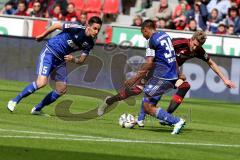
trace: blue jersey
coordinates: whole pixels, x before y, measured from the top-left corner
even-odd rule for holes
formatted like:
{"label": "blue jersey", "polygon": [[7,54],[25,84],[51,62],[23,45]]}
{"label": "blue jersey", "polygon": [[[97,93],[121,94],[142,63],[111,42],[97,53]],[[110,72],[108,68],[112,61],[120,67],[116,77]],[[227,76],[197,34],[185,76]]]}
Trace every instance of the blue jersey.
{"label": "blue jersey", "polygon": [[176,64],[176,57],[174,49],[170,38],[169,35],[164,32],[160,31],[161,32],[156,32],[152,35],[148,41],[148,44],[146,52],[146,56],[150,56],[154,57],[154,65],[153,76],[161,79],[172,80],[174,80],[178,78]]}
{"label": "blue jersey", "polygon": [[56,56],[62,60],[64,59],[64,56],[69,54],[75,51],[82,50],[82,54],[84,54],[88,55],[90,51],[93,47],[94,45],[95,39],[90,36],[86,36],[85,31],[86,27],[81,25],[70,23],[64,23],[63,26],[63,31],[57,35],[52,38],[48,40],[47,46],[53,53]]}

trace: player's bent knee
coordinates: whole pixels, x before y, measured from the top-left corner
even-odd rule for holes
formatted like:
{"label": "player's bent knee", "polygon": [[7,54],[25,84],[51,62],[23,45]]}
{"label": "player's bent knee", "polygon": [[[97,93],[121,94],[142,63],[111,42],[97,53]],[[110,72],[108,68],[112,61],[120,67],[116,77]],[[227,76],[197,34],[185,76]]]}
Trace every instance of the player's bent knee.
{"label": "player's bent knee", "polygon": [[188,82],[184,82],[185,84],[186,89],[188,90],[192,87],[191,86]]}
{"label": "player's bent knee", "polygon": [[149,106],[144,105],[144,112],[148,113],[149,115]]}
{"label": "player's bent knee", "polygon": [[62,95],[66,94],[67,90],[68,89],[60,89],[62,90],[57,90],[57,92],[61,95]]}
{"label": "player's bent knee", "polygon": [[36,84],[38,88],[42,88],[47,85],[47,82],[43,81],[41,81],[37,80],[36,83]]}
{"label": "player's bent knee", "polygon": [[66,94],[67,90],[67,89],[66,85],[65,87],[57,88],[56,89],[57,92],[61,95],[62,95]]}
{"label": "player's bent knee", "polygon": [[48,79],[46,76],[38,76],[37,81],[36,79],[36,84],[38,88],[41,88],[47,85]]}
{"label": "player's bent knee", "polygon": [[144,105],[144,110],[147,114],[154,115],[155,114],[154,109],[154,107],[150,104],[145,102]]}
{"label": "player's bent knee", "polygon": [[192,87],[191,86],[188,82],[186,82],[182,83],[179,87],[180,88],[184,88],[182,89],[188,90]]}

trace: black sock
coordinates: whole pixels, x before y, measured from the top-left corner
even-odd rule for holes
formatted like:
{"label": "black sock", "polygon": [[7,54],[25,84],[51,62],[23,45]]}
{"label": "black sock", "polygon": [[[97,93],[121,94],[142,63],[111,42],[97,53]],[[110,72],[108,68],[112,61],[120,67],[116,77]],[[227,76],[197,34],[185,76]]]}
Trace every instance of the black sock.
{"label": "black sock", "polygon": [[121,90],[120,91],[118,94],[107,99],[106,102],[108,105],[111,105],[116,102],[119,101],[126,99],[131,96],[137,95],[141,93],[142,91],[141,89],[135,86],[136,87],[126,88],[125,88]]}
{"label": "black sock", "polygon": [[112,105],[114,103],[118,101],[121,101],[121,97],[120,94],[118,94],[116,95],[111,97],[106,100],[106,102],[108,105]]}
{"label": "black sock", "polygon": [[167,110],[167,112],[171,114],[172,113],[175,111],[182,102],[182,101],[184,98],[186,94],[190,88],[190,84],[188,82],[184,82],[183,84],[179,86],[177,91],[175,95],[174,94]]}

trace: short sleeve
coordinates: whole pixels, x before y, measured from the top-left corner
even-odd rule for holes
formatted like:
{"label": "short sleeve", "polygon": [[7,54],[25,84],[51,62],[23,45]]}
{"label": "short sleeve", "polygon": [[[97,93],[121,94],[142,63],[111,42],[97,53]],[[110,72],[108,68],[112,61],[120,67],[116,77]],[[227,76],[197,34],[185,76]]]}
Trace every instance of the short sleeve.
{"label": "short sleeve", "polygon": [[148,48],[146,50],[146,57],[155,57],[155,50]]}
{"label": "short sleeve", "polygon": [[154,34],[149,40],[149,47],[150,49],[154,49],[154,51],[157,47],[156,43],[154,39]]}
{"label": "short sleeve", "polygon": [[198,58],[206,62],[208,62],[209,61],[210,57],[202,47],[197,51],[197,58]]}
{"label": "short sleeve", "polygon": [[87,47],[82,50],[82,55],[89,55],[91,53],[93,46],[89,46]]}
{"label": "short sleeve", "polygon": [[147,57],[155,57],[155,49],[154,51],[153,47],[149,47],[153,45],[151,44],[150,43],[150,38],[147,42],[146,56]]}
{"label": "short sleeve", "polygon": [[64,32],[78,32],[83,29],[85,29],[85,26],[79,25],[80,24],[70,23],[63,23],[63,26],[62,27]]}

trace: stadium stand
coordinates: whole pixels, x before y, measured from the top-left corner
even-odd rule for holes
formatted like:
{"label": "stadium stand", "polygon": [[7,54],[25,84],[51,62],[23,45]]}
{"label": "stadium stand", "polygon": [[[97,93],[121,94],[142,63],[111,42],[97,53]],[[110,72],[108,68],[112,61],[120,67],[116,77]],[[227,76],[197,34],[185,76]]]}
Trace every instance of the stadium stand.
{"label": "stadium stand", "polygon": [[87,19],[88,21],[91,17],[96,16],[101,17],[100,13],[96,12],[88,12],[87,15]]}
{"label": "stadium stand", "polygon": [[[43,0],[29,0],[24,1],[26,9],[21,1],[14,0],[4,1],[5,5],[1,7],[0,14],[8,15],[31,16],[43,18],[51,18],[55,20],[79,21],[81,13],[87,13],[87,20],[93,16],[102,17],[105,24],[119,25],[132,26],[135,16],[141,16],[143,20],[150,18],[154,20],[158,26],[165,27],[166,29],[181,30],[189,30],[189,21],[193,22],[192,19],[196,19],[197,29],[203,30],[209,33],[216,34],[224,23],[225,30],[229,30],[229,32],[220,32],[225,35],[232,34],[231,30],[233,30],[235,35],[240,35],[240,0],[164,0],[133,0],[129,1],[123,0],[55,0],[50,0],[45,5]],[[28,11],[32,10],[34,1],[39,1],[42,7],[40,13],[32,13]],[[75,5],[75,13],[67,13],[67,4],[71,3]],[[56,5],[61,6],[54,11],[53,10]],[[161,21],[167,24],[159,25]],[[213,17],[215,13],[217,16]],[[60,13],[58,13],[60,9]]]}
{"label": "stadium stand", "polygon": [[105,0],[103,6],[103,13],[106,14],[118,14],[119,12],[119,0]]}
{"label": "stadium stand", "polygon": [[83,10],[85,6],[84,0],[68,0],[68,3],[74,3],[75,5],[76,11],[78,11],[78,12]]}
{"label": "stadium stand", "polygon": [[101,13],[102,3],[102,1],[100,0],[86,0],[85,2],[85,6],[83,10],[87,12],[100,13]]}

